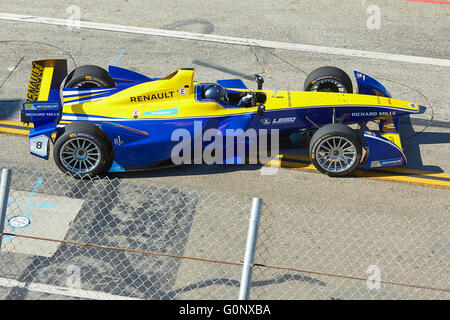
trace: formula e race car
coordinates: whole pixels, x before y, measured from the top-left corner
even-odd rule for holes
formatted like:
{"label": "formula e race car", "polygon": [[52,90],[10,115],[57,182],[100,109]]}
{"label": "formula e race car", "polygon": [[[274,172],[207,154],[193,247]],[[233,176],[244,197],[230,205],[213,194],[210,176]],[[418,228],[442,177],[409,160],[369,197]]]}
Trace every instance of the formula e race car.
{"label": "formula e race car", "polygon": [[[106,70],[97,66],[87,65],[79,67],[67,74],[67,60],[42,60],[33,62],[31,75],[26,98],[21,114],[22,122],[35,124],[29,136],[31,154],[45,159],[49,157],[50,141],[54,143],[53,152],[54,160],[61,170],[75,176],[94,176],[114,172],[123,172],[186,163],[209,151],[217,163],[228,164],[245,163],[249,150],[259,141],[245,138],[249,131],[267,134],[272,138],[276,136],[306,135],[310,137],[309,149],[311,161],[318,170],[330,176],[345,176],[357,168],[369,169],[404,165],[406,161],[399,134],[399,117],[403,115],[423,113],[425,108],[414,103],[393,99],[382,84],[362,72],[354,71],[358,93],[353,93],[352,79],[342,70],[335,67],[320,67],[306,77],[303,91],[262,90],[264,79],[256,74],[257,90],[251,90],[239,79],[218,80],[211,82],[194,82],[194,69],[180,69],[163,78],[151,78],[133,71],[113,66]],[[204,138],[204,134],[211,129],[215,130],[214,138]],[[369,130],[367,124],[372,121],[377,124],[377,130]],[[195,152],[179,147],[181,140]],[[242,144],[244,153],[233,152]],[[219,135],[226,143],[217,143]]]}

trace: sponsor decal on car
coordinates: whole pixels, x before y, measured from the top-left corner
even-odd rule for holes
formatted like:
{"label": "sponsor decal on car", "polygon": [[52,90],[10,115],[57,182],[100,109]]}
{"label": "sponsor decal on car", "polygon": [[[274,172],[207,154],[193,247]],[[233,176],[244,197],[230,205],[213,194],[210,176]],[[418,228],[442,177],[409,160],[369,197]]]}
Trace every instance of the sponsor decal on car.
{"label": "sponsor decal on car", "polygon": [[175,97],[174,96],[174,92],[176,91],[166,91],[168,92],[157,93],[145,95],[130,97],[130,102],[142,102],[149,101],[166,99]]}
{"label": "sponsor decal on car", "polygon": [[35,62],[33,62],[31,75],[27,92],[26,101],[24,102],[29,102],[36,101],[38,98],[44,70],[44,66],[39,64]]}
{"label": "sponsor decal on car", "polygon": [[24,103],[24,110],[39,111],[54,111],[59,110],[59,105],[56,103]]}
{"label": "sponsor decal on car", "polygon": [[388,166],[393,166],[400,165],[403,163],[403,159],[401,158],[397,158],[395,159],[390,159],[384,160],[372,161],[370,167],[373,168],[378,168]]}
{"label": "sponsor decal on car", "polygon": [[363,81],[367,80],[365,78],[365,75],[361,73],[357,73],[357,78],[362,79]]}
{"label": "sponsor decal on car", "polygon": [[118,136],[114,138],[114,145],[118,146],[122,146],[120,145],[124,144],[124,142],[121,137],[122,136]]}
{"label": "sponsor decal on car", "polygon": [[370,167],[372,168],[376,168],[381,167],[381,165],[380,161],[372,161]]}
{"label": "sponsor decal on car", "polygon": [[263,125],[270,125],[271,123],[271,119],[267,118],[264,118],[260,120]]}
{"label": "sponsor decal on car", "polygon": [[270,125],[270,124],[274,125],[291,124],[295,122],[296,118],[297,117],[291,117],[287,118],[275,118],[271,120],[270,118],[264,118],[260,120],[263,125]]}
{"label": "sponsor decal on car", "polygon": [[142,114],[145,115],[174,115],[178,114],[178,108],[173,108],[169,109],[160,110],[152,111],[148,111]]}
{"label": "sponsor decal on car", "polygon": [[396,112],[394,111],[387,111],[383,112],[352,112],[351,116],[354,117],[368,117],[385,116],[391,116],[396,115]]}
{"label": "sponsor decal on car", "polygon": [[272,122],[272,124],[291,124],[295,122],[296,118],[297,117],[290,117],[288,118],[282,118],[274,119]]}

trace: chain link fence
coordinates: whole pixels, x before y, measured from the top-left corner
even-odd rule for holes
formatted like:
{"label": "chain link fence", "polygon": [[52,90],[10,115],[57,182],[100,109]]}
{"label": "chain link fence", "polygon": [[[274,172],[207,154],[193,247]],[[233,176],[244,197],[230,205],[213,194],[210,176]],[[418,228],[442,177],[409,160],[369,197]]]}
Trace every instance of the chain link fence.
{"label": "chain link fence", "polygon": [[[368,213],[327,210],[319,210],[309,207],[292,207],[264,202],[262,214],[251,294],[251,299],[420,299],[450,299],[450,276],[449,269],[450,254],[449,225],[445,222],[426,218],[402,217],[374,212]],[[276,293],[268,289],[267,283],[278,284]]]}
{"label": "chain link fence", "polygon": [[[0,299],[238,299],[252,199],[186,189],[114,179],[76,180],[58,172],[14,167],[0,254]],[[263,202],[250,291],[250,299],[449,299],[449,228],[447,222],[421,218],[405,218],[383,214],[317,210],[312,207],[293,207]]]}

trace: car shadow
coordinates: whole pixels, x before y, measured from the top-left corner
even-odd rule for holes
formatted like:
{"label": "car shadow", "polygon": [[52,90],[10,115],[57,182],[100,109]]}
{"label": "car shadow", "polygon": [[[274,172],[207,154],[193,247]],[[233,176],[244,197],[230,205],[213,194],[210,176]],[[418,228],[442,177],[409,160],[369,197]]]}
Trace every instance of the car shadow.
{"label": "car shadow", "polygon": [[234,172],[238,171],[259,170],[263,167],[259,164],[250,164],[228,165],[214,164],[210,165],[204,164],[186,164],[182,165],[162,168],[157,168],[140,171],[119,173],[111,173],[108,175],[112,178],[116,177],[120,179],[123,178],[142,178],[159,177],[182,176],[202,175],[221,174]]}
{"label": "car shadow", "polygon": [[18,115],[22,107],[23,100],[15,99],[9,99],[5,100],[0,100],[0,120],[15,120],[19,121],[20,120]]}
{"label": "car shadow", "polygon": [[450,128],[450,122],[432,120],[432,121],[420,119],[416,119],[405,116],[400,122],[400,131],[403,138],[402,141],[403,150],[408,160],[406,167],[411,169],[438,172],[445,172],[441,167],[433,165],[424,165],[421,154],[420,145],[439,144],[446,144],[450,143],[450,132],[415,132],[413,125],[417,125],[438,128],[443,128],[445,129]]}

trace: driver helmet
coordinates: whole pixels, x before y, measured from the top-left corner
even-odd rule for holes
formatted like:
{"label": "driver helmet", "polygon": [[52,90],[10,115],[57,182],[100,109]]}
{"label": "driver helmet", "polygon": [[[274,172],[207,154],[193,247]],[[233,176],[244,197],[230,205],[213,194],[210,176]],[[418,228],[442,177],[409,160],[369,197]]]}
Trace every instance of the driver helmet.
{"label": "driver helmet", "polygon": [[206,99],[212,99],[221,101],[224,104],[228,104],[229,100],[228,96],[227,95],[227,91],[221,86],[217,84],[210,84],[205,86],[203,90],[205,100]]}

